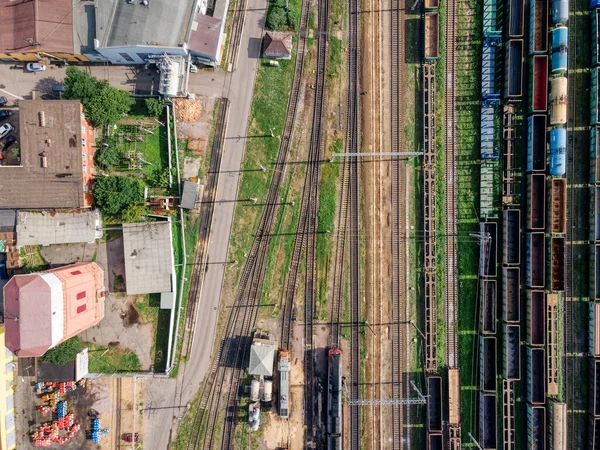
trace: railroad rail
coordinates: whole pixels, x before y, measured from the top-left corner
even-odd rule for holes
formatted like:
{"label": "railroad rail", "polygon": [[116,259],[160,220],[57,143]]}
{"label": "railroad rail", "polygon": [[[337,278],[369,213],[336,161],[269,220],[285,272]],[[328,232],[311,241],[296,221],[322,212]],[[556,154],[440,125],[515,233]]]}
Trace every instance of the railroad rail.
{"label": "railroad rail", "polygon": [[238,2],[235,7],[230,36],[232,36],[228,46],[227,63],[228,70],[231,72],[235,70],[237,62],[245,21],[247,2],[247,0],[237,0]]}
{"label": "railroad rail", "polygon": [[[360,257],[359,234],[360,227],[359,216],[359,184],[360,180],[358,158],[354,157],[349,160],[349,229],[350,241],[349,245],[350,263],[349,275],[350,279],[349,299],[351,328],[350,355],[350,390],[352,399],[359,400],[361,392],[360,385],[360,369],[362,365],[360,355]],[[346,139],[345,146],[348,153],[356,153],[360,152],[359,129],[359,82],[360,78],[359,23],[359,0],[350,0],[349,5],[348,40],[348,77],[347,120]],[[361,445],[361,417],[359,405],[350,406],[350,449],[359,450]]]}
{"label": "railroad rail", "polygon": [[[589,205],[582,208],[581,201],[576,203],[575,182],[577,169],[581,172],[581,168],[576,168],[575,161],[579,161],[577,140],[573,135],[578,124],[578,97],[577,82],[579,76],[576,71],[568,71],[569,103],[571,120],[567,123],[567,130],[572,138],[567,145],[567,166],[566,175],[568,188],[567,203],[566,263],[565,292],[564,343],[566,354],[571,356],[565,358],[565,390],[568,415],[567,424],[569,448],[576,448],[584,443],[578,441],[578,434],[584,434],[586,424],[582,424],[576,411],[581,408],[577,403],[578,391],[576,379],[578,370],[576,366],[577,338],[575,327],[574,305],[575,299],[575,283],[573,271],[575,260],[583,256],[573,242],[582,239],[587,239],[583,236],[575,236],[576,230],[577,216],[584,213]],[[569,69],[577,67],[577,50],[578,46],[577,37],[577,12],[578,6],[576,2],[572,3],[571,18],[569,22]],[[574,207],[578,209],[578,214],[573,214]],[[583,158],[588,156],[584,153]]]}
{"label": "railroad rail", "polygon": [[200,221],[196,246],[196,253],[188,297],[182,346],[182,356],[189,356],[192,350],[194,321],[197,314],[198,305],[203,283],[208,255],[208,243],[210,239],[210,233],[212,226],[212,220],[218,183],[229,108],[229,99],[221,98],[218,103],[219,108],[211,152],[211,160],[201,202],[199,217]]}
{"label": "railroad rail", "polygon": [[456,134],[457,118],[456,109],[457,43],[456,39],[457,31],[457,4],[456,0],[449,0],[446,5],[446,43],[445,108],[445,145],[446,159],[445,163],[446,179],[445,219],[446,223],[446,295],[445,304],[446,326],[446,361],[449,368],[458,368],[456,321],[457,317],[457,255],[456,251],[457,235],[457,176],[458,158]]}
{"label": "railroad rail", "polygon": [[457,83],[457,0],[449,0],[446,4],[446,41],[445,64],[446,71],[445,78],[445,116],[444,133],[446,158],[445,162],[446,180],[445,219],[446,223],[446,260],[445,264],[446,288],[445,308],[446,324],[446,361],[449,371],[456,372],[453,376],[455,384],[454,388],[450,387],[448,396],[450,415],[448,426],[449,449],[454,450],[461,449],[460,406],[460,379],[458,373],[458,358],[457,331],[458,313],[457,290],[458,286],[457,275],[457,234],[458,206],[457,202],[458,188],[458,153],[456,133],[457,125],[456,91]]}
{"label": "railroad rail", "polygon": [[282,134],[277,158],[265,204],[253,242],[241,275],[233,306],[230,310],[226,322],[223,340],[213,360],[201,392],[200,405],[193,421],[193,428],[197,432],[190,436],[186,446],[187,450],[202,448],[216,448],[219,437],[215,435],[216,423],[222,412],[222,398],[227,392],[225,422],[221,436],[221,448],[225,449],[232,448],[238,406],[237,401],[238,391],[243,371],[243,365],[251,343],[250,335],[257,313],[260,291],[265,272],[267,255],[279,201],[280,190],[284,179],[286,165],[290,150],[299,102],[301,83],[303,74],[310,0],[303,0],[300,30],[294,76],[287,112],[285,125]]}
{"label": "railroad rail", "polygon": [[[406,321],[405,306],[404,302],[407,294],[406,281],[406,271],[403,263],[405,254],[403,249],[406,244],[406,217],[405,196],[406,166],[400,162],[400,157],[394,157],[391,163],[391,213],[392,217],[391,234],[392,275],[391,280],[392,310],[392,325],[391,329],[392,347],[392,398],[400,398],[404,396],[405,390],[403,381],[406,350],[406,342],[402,338],[401,323]],[[392,0],[391,7],[391,21],[390,25],[391,43],[391,152],[400,155],[403,151],[402,144],[403,130],[402,99],[404,51],[403,27],[404,3],[400,0]],[[394,404],[392,408],[392,445],[395,450],[404,448],[403,441],[404,405]]]}

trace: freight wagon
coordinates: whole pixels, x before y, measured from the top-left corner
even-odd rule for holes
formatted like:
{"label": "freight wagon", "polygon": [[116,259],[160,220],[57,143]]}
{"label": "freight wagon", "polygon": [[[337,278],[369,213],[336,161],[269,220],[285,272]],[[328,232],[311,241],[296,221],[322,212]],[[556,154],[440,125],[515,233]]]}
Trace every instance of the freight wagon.
{"label": "freight wagon", "polygon": [[520,319],[520,269],[517,267],[505,267],[502,269],[503,275],[503,321],[511,323],[517,323]]}
{"label": "freight wagon", "polygon": [[600,357],[600,302],[589,302],[589,326],[588,330],[589,338],[589,353],[591,357],[596,358]]}
{"label": "freight wagon", "polygon": [[527,347],[527,401],[534,405],[543,405],[546,400],[546,375],[545,352],[544,348],[537,348]]}
{"label": "freight wagon", "polygon": [[527,200],[528,204],[527,227],[530,230],[541,230],[545,229],[545,219],[546,213],[545,209],[546,203],[546,176],[543,174],[529,174],[527,177]]}
{"label": "freight wagon", "polygon": [[548,52],[548,0],[530,0],[530,41],[529,54],[542,54]]}
{"label": "freight wagon", "polygon": [[566,252],[565,237],[551,237],[551,289],[555,292],[561,292],[565,290],[565,278],[566,274],[565,259]]}
{"label": "freight wagon", "polygon": [[434,60],[438,58],[439,36],[439,16],[438,12],[429,11],[425,13],[425,60]]}
{"label": "freight wagon", "polygon": [[522,96],[523,73],[523,39],[511,39],[508,43],[508,54],[505,63],[505,98],[518,98]]}
{"label": "freight wagon", "polygon": [[483,279],[480,284],[480,319],[481,323],[480,326],[483,334],[496,334],[496,280]]}
{"label": "freight wagon", "polygon": [[520,210],[516,209],[508,210],[509,209],[503,211],[503,263],[506,265],[511,265],[520,264],[520,249],[521,245],[520,240]]}
{"label": "freight wagon", "polygon": [[496,338],[491,336],[480,336],[479,340],[480,378],[480,390],[487,392],[496,392]]}
{"label": "freight wagon", "polygon": [[552,200],[551,209],[551,230],[553,234],[566,234],[566,178],[553,178],[551,182],[551,202]]}
{"label": "freight wagon", "polygon": [[595,66],[600,65],[600,8],[599,8],[592,11],[592,64]]}
{"label": "freight wagon", "polygon": [[342,352],[338,349],[331,349],[328,353],[328,416],[327,420],[328,446],[328,450],[341,449],[342,417]]}
{"label": "freight wagon", "polygon": [[591,69],[591,125],[600,125],[600,110],[599,105],[600,101],[598,85],[599,79],[599,66]]}
{"label": "freight wagon", "polygon": [[545,270],[546,266],[545,261],[545,239],[544,232],[528,232],[526,235],[526,284],[531,288],[545,288]]}
{"label": "freight wagon", "polygon": [[546,299],[544,291],[536,290],[527,290],[527,322],[526,326],[527,344],[531,346],[537,346],[537,347],[545,345],[546,331],[545,321],[546,311]]}
{"label": "freight wagon", "polygon": [[503,334],[504,338],[503,343],[503,375],[505,379],[514,381],[515,380],[520,380],[520,364],[521,360],[520,353],[520,325],[503,324]]}
{"label": "freight wagon", "polygon": [[527,405],[527,422],[528,450],[546,450],[546,419],[545,408],[542,406],[537,406]]}
{"label": "freight wagon", "polygon": [[546,165],[547,129],[547,116],[544,114],[537,114],[529,117],[528,122],[527,160],[527,172],[538,172],[545,171]]}
{"label": "freight wagon", "polygon": [[567,423],[567,404],[553,400],[548,402],[548,413],[550,417],[548,421],[549,429],[548,428],[549,446],[548,445],[549,450],[567,450],[567,431],[566,427]]}
{"label": "freight wagon", "polygon": [[427,431],[435,433],[442,433],[442,414],[443,410],[442,403],[442,379],[438,376],[429,376],[427,379],[427,383],[429,399],[427,403]]}
{"label": "freight wagon", "polygon": [[596,126],[591,128],[590,135],[590,183],[595,184],[600,184],[600,127]]}
{"label": "freight wagon", "polygon": [[548,88],[548,55],[535,55],[530,60],[530,100],[529,104],[531,113],[540,112],[546,112],[548,103],[547,86]]}
{"label": "freight wagon", "polygon": [[490,394],[480,393],[479,427],[479,442],[483,450],[488,450],[496,449],[497,433],[497,422],[496,395]]}
{"label": "freight wagon", "polygon": [[524,0],[510,0],[509,5],[510,10],[509,13],[509,37],[522,37],[524,33],[524,9],[525,4]]}

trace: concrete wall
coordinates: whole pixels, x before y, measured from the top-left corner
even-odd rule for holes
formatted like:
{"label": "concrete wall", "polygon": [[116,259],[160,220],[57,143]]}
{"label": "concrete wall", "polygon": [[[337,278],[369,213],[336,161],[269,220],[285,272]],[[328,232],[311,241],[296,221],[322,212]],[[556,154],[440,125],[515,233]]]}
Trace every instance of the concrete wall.
{"label": "concrete wall", "polygon": [[0,387],[2,390],[2,395],[0,401],[0,450],[12,450],[16,448],[15,438],[16,432],[15,427],[14,390],[14,358],[11,352],[5,346],[4,324],[0,324]]}

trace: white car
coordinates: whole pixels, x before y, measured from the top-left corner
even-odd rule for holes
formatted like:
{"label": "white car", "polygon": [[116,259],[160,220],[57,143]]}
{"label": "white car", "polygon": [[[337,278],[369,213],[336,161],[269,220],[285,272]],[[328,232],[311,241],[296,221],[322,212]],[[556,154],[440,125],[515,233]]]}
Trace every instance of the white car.
{"label": "white car", "polygon": [[37,63],[28,63],[26,66],[27,71],[32,72],[37,72],[44,71],[46,70],[46,66],[45,64]]}
{"label": "white car", "polygon": [[0,139],[7,135],[10,132],[14,130],[14,128],[11,124],[7,123],[6,123],[1,126],[0,127]]}

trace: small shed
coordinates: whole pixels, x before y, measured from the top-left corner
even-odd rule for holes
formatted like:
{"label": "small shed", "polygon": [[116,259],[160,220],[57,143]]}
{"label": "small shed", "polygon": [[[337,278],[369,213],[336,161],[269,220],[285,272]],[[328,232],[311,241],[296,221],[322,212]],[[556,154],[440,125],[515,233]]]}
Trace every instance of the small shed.
{"label": "small shed", "polygon": [[249,374],[264,377],[271,377],[273,374],[273,370],[275,350],[275,346],[271,344],[265,344],[261,342],[256,342],[252,344],[250,353]]}
{"label": "small shed", "polygon": [[199,184],[197,180],[188,179],[184,181],[180,206],[185,209],[192,210],[196,209],[197,202],[199,190]]}
{"label": "small shed", "polygon": [[263,57],[267,58],[282,59],[291,59],[293,35],[293,32],[285,32],[267,31],[263,39]]}

